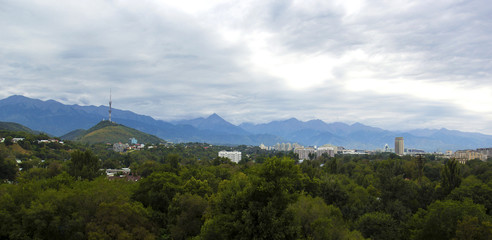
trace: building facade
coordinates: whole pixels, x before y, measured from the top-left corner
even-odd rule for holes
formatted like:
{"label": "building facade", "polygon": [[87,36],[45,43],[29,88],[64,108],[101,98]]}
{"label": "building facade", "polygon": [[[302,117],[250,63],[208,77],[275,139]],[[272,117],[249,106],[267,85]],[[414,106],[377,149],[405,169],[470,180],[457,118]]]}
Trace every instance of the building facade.
{"label": "building facade", "polygon": [[309,155],[311,154],[315,154],[316,152],[317,151],[313,148],[306,148],[302,147],[304,148],[296,148],[294,151],[294,153],[298,154],[299,158],[299,160],[308,160],[310,159]]}
{"label": "building facade", "polygon": [[241,160],[241,152],[237,151],[220,151],[218,154],[219,157],[222,157],[227,158],[236,163],[239,163]]}
{"label": "building facade", "polygon": [[453,154],[453,158],[454,158],[459,161],[459,162],[464,164],[465,163],[470,160],[477,159],[484,161],[486,161],[487,157],[488,156],[484,155],[478,151],[470,150],[458,150]]}
{"label": "building facade", "polygon": [[489,158],[487,157],[492,157],[492,148],[478,148],[477,151],[478,152],[482,154],[485,159]]}
{"label": "building facade", "polygon": [[334,157],[336,152],[336,147],[331,147],[326,146],[317,148],[311,147],[299,147],[294,149],[294,153],[298,154],[299,158],[299,160],[308,160],[310,159],[310,155],[314,157],[319,157],[325,154],[329,157]]}
{"label": "building facade", "polygon": [[316,151],[316,156],[319,157],[323,155],[323,154],[327,154],[327,156],[332,157],[336,156],[335,155],[335,153],[336,149],[333,147],[319,147]]}
{"label": "building facade", "polygon": [[404,155],[404,142],[403,137],[396,137],[395,140],[395,152],[396,154],[402,156],[400,155]]}

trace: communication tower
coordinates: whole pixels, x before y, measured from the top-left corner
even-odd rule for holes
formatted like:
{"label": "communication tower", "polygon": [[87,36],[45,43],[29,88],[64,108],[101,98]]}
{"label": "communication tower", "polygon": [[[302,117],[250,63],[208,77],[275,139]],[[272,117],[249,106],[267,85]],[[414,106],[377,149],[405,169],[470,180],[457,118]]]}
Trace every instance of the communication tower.
{"label": "communication tower", "polygon": [[112,98],[111,94],[112,96],[111,92],[111,88],[110,90],[110,94],[109,109],[109,122],[112,122],[111,117],[112,107],[111,109],[112,105],[112,101],[111,96]]}

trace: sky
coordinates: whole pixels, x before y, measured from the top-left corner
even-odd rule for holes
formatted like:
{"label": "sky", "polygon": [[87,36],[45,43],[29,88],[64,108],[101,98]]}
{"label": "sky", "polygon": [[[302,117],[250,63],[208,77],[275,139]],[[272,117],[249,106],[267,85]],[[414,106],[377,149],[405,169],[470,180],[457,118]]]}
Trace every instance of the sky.
{"label": "sky", "polygon": [[326,122],[360,123],[389,130],[430,129],[444,128],[492,134],[492,4],[486,0],[437,0],[433,1],[405,0],[336,0],[326,1],[304,0],[181,0],[177,1],[145,0],[134,1],[122,0],[0,0],[0,99],[16,94],[46,100],[52,99],[67,104],[92,105],[108,105],[110,88],[114,108],[132,111],[166,121],[205,117],[215,112],[231,123],[263,123],[295,117],[300,120],[320,119]]}

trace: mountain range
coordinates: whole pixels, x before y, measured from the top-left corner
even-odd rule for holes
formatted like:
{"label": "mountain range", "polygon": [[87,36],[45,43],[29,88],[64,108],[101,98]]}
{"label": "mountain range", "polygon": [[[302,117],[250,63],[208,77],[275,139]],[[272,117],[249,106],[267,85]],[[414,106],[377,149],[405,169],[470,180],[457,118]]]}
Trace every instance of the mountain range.
{"label": "mountain range", "polygon": [[[405,147],[420,149],[431,152],[438,151],[466,149],[472,149],[492,146],[492,136],[478,133],[471,133],[445,129],[420,129],[403,132],[390,131],[357,123],[351,125],[339,122],[327,123],[320,120],[301,121],[294,118],[262,124],[245,123],[238,125],[231,124],[215,113],[207,117],[169,122],[155,119],[149,116],[141,115],[128,111],[112,109],[112,121],[158,137],[171,142],[205,142],[213,144],[248,145],[258,145],[262,143],[266,145],[273,145],[280,142],[295,142],[306,146],[330,144],[358,149],[373,149],[382,148],[386,144],[393,146],[395,137],[405,137]],[[89,129],[108,116],[108,106],[90,106],[68,105],[52,100],[44,101],[16,95],[0,100],[0,121],[20,123],[31,129],[44,132],[56,136],[61,136],[78,129]]]}

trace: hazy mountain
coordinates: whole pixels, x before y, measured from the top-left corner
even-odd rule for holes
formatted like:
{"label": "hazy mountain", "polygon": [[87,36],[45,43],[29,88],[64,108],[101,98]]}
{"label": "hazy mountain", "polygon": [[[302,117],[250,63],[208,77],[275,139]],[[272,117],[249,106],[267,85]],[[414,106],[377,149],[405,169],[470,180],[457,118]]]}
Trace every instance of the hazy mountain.
{"label": "hazy mountain", "polygon": [[322,145],[328,143],[348,148],[365,149],[372,149],[383,148],[386,143],[392,148],[394,147],[394,137],[404,137],[405,147],[410,148],[421,149],[427,151],[439,151],[465,149],[470,149],[482,147],[492,147],[492,136],[478,133],[470,133],[444,129],[436,130],[423,129],[404,132],[394,132],[357,123],[350,125],[338,122],[332,123],[326,123],[320,120],[313,120],[305,122],[293,118],[282,121],[274,121],[264,124],[258,124],[244,123],[239,126],[252,133],[267,133],[277,135],[285,139],[305,145]]}
{"label": "hazy mountain", "polygon": [[241,135],[249,135],[249,133],[242,128],[232,124],[226,121],[215,113],[206,118],[199,118],[188,120],[183,120],[172,122],[178,125],[190,125],[198,129],[203,130],[209,130],[217,132],[232,134]]}
{"label": "hazy mountain", "polygon": [[[364,149],[371,149],[382,148],[386,144],[394,147],[394,138],[398,136],[405,137],[405,148],[415,148],[430,151],[439,151],[463,149],[472,149],[482,147],[492,147],[492,136],[478,133],[470,133],[444,129],[422,129],[403,132],[394,132],[357,123],[351,125],[339,122],[331,123],[326,123],[320,120],[313,120],[304,122],[294,118],[262,124],[244,123],[238,126],[231,124],[215,113],[205,118],[198,118],[170,123],[128,111],[113,109],[113,121],[171,142],[206,142],[214,144],[234,144],[258,145],[262,143],[269,145],[273,145],[279,142],[295,142],[305,145],[317,145],[332,144],[349,148]],[[89,106],[67,105],[51,100],[45,101],[19,96],[12,96],[0,101],[0,121],[14,122],[24,125],[29,128],[57,136],[69,133],[68,137],[74,137],[82,131],[71,132],[78,129],[88,129],[107,118],[108,106]]]}
{"label": "hazy mountain", "polygon": [[84,128],[88,128],[94,125],[101,120],[101,117],[96,114],[82,111],[73,106],[68,106],[52,100],[44,101],[28,98],[21,96],[12,96],[2,100],[0,100],[0,121],[4,121],[15,122],[26,126],[34,130],[42,131],[57,136],[66,133],[75,129]]}
{"label": "hazy mountain", "polygon": [[[185,121],[181,124],[174,124],[167,122],[153,119],[152,117],[136,114],[130,111],[112,109],[112,121],[146,133],[151,134],[172,142],[206,142],[216,144],[241,144],[256,145],[263,142],[266,144],[274,144],[285,140],[273,135],[267,134],[251,134],[236,126],[229,123],[216,114],[214,114],[206,118],[193,121]],[[71,138],[77,136],[73,131],[83,129],[88,129],[100,122],[102,120],[108,118],[108,106],[90,106],[66,105],[52,100],[44,101],[29,98],[22,96],[12,96],[0,101],[0,121],[6,121],[20,123],[32,129],[42,131],[52,135],[59,136],[70,133],[70,135],[65,135]]]}

